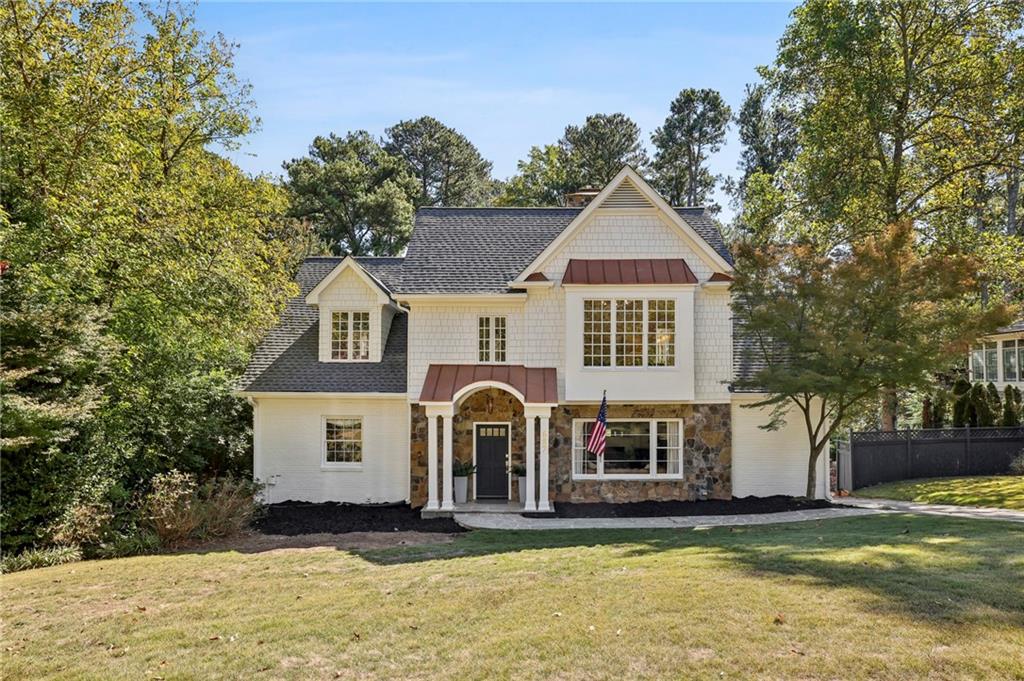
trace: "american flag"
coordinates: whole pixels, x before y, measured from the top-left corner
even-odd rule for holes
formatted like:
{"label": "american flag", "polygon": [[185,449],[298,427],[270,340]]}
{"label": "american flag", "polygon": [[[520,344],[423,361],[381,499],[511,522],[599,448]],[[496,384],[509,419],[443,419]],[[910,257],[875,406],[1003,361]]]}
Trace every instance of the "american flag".
{"label": "american flag", "polygon": [[591,435],[586,448],[588,452],[592,453],[596,456],[602,456],[605,450],[606,442],[607,418],[607,409],[606,390],[603,395],[602,400],[597,418],[593,426]]}

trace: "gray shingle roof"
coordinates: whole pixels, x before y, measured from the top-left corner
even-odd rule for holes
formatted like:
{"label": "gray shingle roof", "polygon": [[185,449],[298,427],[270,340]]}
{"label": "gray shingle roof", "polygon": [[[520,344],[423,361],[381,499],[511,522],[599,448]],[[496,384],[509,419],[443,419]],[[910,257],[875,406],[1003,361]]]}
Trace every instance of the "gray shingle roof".
{"label": "gray shingle roof", "polygon": [[[297,275],[301,293],[288,301],[279,321],[255,351],[239,384],[239,389],[251,392],[385,392],[404,393],[406,388],[407,318],[405,314],[396,314],[392,322],[382,361],[378,363],[319,363],[318,342],[319,309],[305,304],[305,296],[341,262],[344,258],[309,258],[301,266]],[[390,290],[396,284],[402,258],[356,258],[369,272]]]}
{"label": "gray shingle roof", "polygon": [[1000,334],[1015,333],[1024,331],[1024,319],[1019,319],[1007,326],[997,329],[996,334]]}
{"label": "gray shingle roof", "polygon": [[[359,257],[355,259],[390,293],[508,293],[507,283],[515,278],[579,215],[581,208],[422,208],[417,212],[415,226],[406,257]],[[339,257],[316,257],[307,259],[296,274],[301,294],[288,301],[279,321],[255,351],[239,384],[241,390],[256,392],[406,392],[406,316],[398,313],[393,321],[382,363],[319,363],[317,344],[318,309],[305,303],[305,296],[344,259]],[[725,259],[733,262],[715,222],[700,208],[676,208],[677,213]]]}
{"label": "gray shingle roof", "polygon": [[[408,294],[427,293],[499,293],[507,291],[507,283],[517,277],[571,222],[581,212],[582,208],[421,208],[417,213],[414,229],[402,270],[399,292]],[[728,262],[732,263],[732,258],[715,222],[703,208],[676,208],[677,213]]]}
{"label": "gray shingle roof", "polygon": [[[757,340],[745,331],[741,322],[733,317],[732,346],[733,380],[737,382],[744,382],[751,381],[761,369],[766,368],[766,364],[757,351]],[[761,392],[757,388],[746,386],[738,386],[734,384],[729,387],[732,392],[743,393]]]}

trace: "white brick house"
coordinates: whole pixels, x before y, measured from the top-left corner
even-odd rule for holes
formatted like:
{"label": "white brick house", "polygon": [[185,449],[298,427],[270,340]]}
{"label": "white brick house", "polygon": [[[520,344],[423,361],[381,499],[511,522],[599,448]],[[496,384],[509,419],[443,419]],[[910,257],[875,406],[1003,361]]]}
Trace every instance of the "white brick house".
{"label": "white brick house", "polygon": [[[309,258],[299,270],[301,295],[289,302],[281,320],[255,352],[239,390],[254,404],[254,475],[268,485],[269,500],[374,502],[403,501],[441,512],[453,509],[452,462],[476,463],[468,491],[471,499],[517,500],[521,493],[513,467],[523,466],[525,509],[546,511],[559,501],[631,501],[803,493],[806,477],[807,437],[798,423],[770,433],[760,429],[768,414],[742,407],[758,397],[734,392],[729,385],[743,365],[734,348],[730,303],[731,257],[714,222],[699,208],[672,208],[628,166],[584,208],[421,208],[406,256],[397,258]],[[603,457],[587,453],[585,443],[605,390],[609,405],[609,436]],[[823,459],[818,496],[826,494]]]}

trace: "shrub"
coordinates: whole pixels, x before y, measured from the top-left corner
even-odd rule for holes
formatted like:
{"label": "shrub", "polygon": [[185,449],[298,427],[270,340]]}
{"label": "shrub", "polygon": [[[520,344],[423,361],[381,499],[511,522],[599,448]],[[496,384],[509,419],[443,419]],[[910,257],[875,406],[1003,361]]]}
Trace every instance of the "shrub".
{"label": "shrub", "polygon": [[932,417],[931,419],[933,428],[941,428],[945,427],[947,410],[947,398],[945,390],[938,390],[935,396],[932,409]]}
{"label": "shrub", "polygon": [[973,427],[990,427],[994,425],[995,421],[994,415],[991,407],[989,391],[982,384],[978,383],[971,389],[969,402],[968,417],[969,424]]}
{"label": "shrub", "polygon": [[962,428],[968,424],[971,384],[963,378],[959,378],[954,384],[953,389],[954,400],[952,418],[952,425],[956,428]]}
{"label": "shrub", "polygon": [[467,477],[473,474],[477,467],[471,463],[473,462],[465,462],[457,460],[452,463],[453,477]]}
{"label": "shrub", "polygon": [[1006,385],[1004,391],[1003,407],[1002,414],[1001,425],[1007,427],[1011,427],[1019,425],[1024,415],[1024,411],[1014,391],[1014,386]]}
{"label": "shrub", "polygon": [[516,464],[511,467],[511,471],[513,475],[520,477],[525,477],[527,473],[527,469],[525,464]]}
{"label": "shrub", "polygon": [[145,527],[153,532],[164,548],[175,548],[191,543],[230,536],[248,527],[260,509],[256,501],[258,486],[250,481],[233,477],[212,479],[201,485],[197,484],[194,476],[176,471],[154,477],[151,492],[143,501],[142,518]]}
{"label": "shrub", "polygon": [[109,505],[97,502],[75,503],[64,514],[49,530],[50,541],[57,546],[86,545],[98,545],[109,530],[113,518],[113,514]]}
{"label": "shrub", "polygon": [[58,565],[82,560],[81,550],[76,546],[57,546],[43,549],[30,548],[16,555],[5,555],[0,562],[0,573],[7,573],[25,570]]}
{"label": "shrub", "polygon": [[1024,449],[1022,449],[1011,462],[1009,467],[1009,471],[1011,474],[1024,476]]}
{"label": "shrub", "polygon": [[93,549],[91,553],[94,557],[108,559],[156,553],[160,550],[160,541],[156,534],[151,531],[137,529],[132,532],[124,534],[116,534]]}

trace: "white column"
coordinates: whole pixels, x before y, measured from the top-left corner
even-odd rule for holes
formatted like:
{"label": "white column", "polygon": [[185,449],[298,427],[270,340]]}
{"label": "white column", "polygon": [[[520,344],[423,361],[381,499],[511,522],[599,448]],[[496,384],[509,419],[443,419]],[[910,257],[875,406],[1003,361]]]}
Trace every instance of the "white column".
{"label": "white column", "polygon": [[443,430],[443,469],[442,473],[443,477],[442,484],[443,490],[441,510],[454,510],[453,482],[453,472],[452,468],[453,460],[453,416],[450,414],[442,414]]}
{"label": "white column", "polygon": [[526,475],[526,490],[524,510],[529,511],[536,511],[535,492],[536,486],[535,463],[535,416],[528,414],[526,416],[526,451],[525,455]]}
{"label": "white column", "polygon": [[549,498],[550,498],[549,481],[549,416],[540,416],[540,441],[539,464],[539,492],[537,508],[538,511],[549,511],[550,507]]}
{"label": "white column", "polygon": [[429,410],[427,411],[428,429],[428,444],[427,448],[428,466],[428,501],[426,507],[427,510],[439,510],[438,491],[437,426],[437,415]]}

